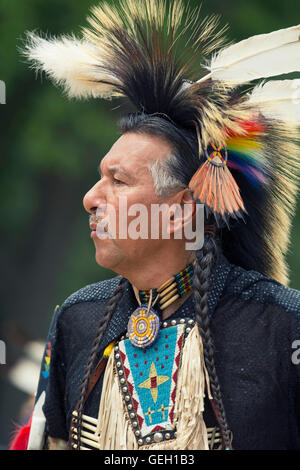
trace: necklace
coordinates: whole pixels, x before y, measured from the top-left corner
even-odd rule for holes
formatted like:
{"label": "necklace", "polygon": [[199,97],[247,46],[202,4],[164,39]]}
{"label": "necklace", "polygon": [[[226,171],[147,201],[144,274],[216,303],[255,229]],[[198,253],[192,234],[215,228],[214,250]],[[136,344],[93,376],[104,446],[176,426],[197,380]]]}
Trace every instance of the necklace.
{"label": "necklace", "polygon": [[161,320],[159,314],[152,308],[157,304],[161,312],[168,307],[179,298],[182,297],[193,288],[192,283],[194,268],[194,264],[189,264],[181,271],[165,282],[157,289],[139,291],[134,285],[133,288],[139,306],[130,316],[127,327],[128,337],[133,346],[140,348],[146,348],[151,346],[156,340],[160,330]]}

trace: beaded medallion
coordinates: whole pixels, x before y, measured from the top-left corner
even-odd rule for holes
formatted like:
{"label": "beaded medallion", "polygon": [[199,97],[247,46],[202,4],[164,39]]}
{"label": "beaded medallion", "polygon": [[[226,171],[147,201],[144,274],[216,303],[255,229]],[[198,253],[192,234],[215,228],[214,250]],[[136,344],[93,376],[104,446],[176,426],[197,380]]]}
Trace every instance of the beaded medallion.
{"label": "beaded medallion", "polygon": [[194,269],[193,264],[189,264],[181,271],[168,280],[157,289],[138,291],[133,285],[133,289],[140,306],[131,314],[127,327],[128,337],[133,346],[140,348],[148,348],[155,342],[159,333],[160,325],[160,317],[152,307],[157,303],[161,312],[171,305],[174,302],[193,289],[192,281]]}
{"label": "beaded medallion", "polygon": [[128,324],[127,329],[129,338],[133,346],[140,348],[147,348],[152,345],[155,341],[158,335],[160,327],[160,321],[159,317],[155,311],[147,305],[140,305],[131,315]]}
{"label": "beaded medallion", "polygon": [[205,151],[205,155],[207,159],[208,162],[215,166],[219,167],[223,167],[227,165],[228,155],[227,149],[226,147],[221,145],[222,146],[216,147],[211,141],[208,147]]}

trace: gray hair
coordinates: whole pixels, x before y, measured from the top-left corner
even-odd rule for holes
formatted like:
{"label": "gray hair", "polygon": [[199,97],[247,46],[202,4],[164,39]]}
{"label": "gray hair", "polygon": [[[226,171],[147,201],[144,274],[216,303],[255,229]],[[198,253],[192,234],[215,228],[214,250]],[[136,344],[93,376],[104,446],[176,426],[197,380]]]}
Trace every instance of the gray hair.
{"label": "gray hair", "polygon": [[163,198],[168,196],[176,192],[186,188],[186,185],[171,174],[171,168],[172,164],[176,162],[176,157],[173,153],[167,158],[159,159],[149,165],[149,169],[151,173],[153,179],[155,191],[156,195]]}

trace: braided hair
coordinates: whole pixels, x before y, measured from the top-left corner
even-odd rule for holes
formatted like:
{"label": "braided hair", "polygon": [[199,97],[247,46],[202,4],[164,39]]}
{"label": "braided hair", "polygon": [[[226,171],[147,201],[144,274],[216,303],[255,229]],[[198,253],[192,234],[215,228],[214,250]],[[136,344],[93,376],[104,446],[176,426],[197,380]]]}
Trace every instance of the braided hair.
{"label": "braided hair", "polygon": [[90,376],[91,376],[101,341],[105,331],[120,300],[125,290],[126,278],[121,278],[119,283],[112,296],[106,304],[104,313],[101,317],[93,344],[89,356],[82,380],[82,382],[79,391],[79,397],[77,413],[77,443],[73,442],[72,441],[71,446],[73,449],[80,450],[81,440],[82,417],[84,408],[84,401],[88,386]]}
{"label": "braided hair", "polygon": [[220,251],[217,240],[211,230],[205,230],[204,241],[203,247],[196,252],[196,262],[194,271],[193,286],[193,293],[195,301],[195,319],[199,329],[203,344],[204,359],[210,382],[210,388],[212,393],[214,410],[219,422],[223,445],[224,449],[231,449],[231,434],[228,425],[218,378],[215,366],[214,355],[214,345],[212,335],[209,326],[208,305],[207,301],[211,275]]}

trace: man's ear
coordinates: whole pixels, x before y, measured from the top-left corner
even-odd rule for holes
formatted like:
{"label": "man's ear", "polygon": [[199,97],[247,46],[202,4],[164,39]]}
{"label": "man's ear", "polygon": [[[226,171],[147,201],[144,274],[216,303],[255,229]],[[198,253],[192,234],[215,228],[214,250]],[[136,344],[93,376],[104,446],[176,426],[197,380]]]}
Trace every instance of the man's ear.
{"label": "man's ear", "polygon": [[170,205],[173,204],[180,204],[182,205],[186,203],[187,204],[192,204],[193,206],[194,212],[196,209],[196,201],[194,200],[191,192],[190,189],[186,188],[178,192],[171,198]]}
{"label": "man's ear", "polygon": [[192,195],[191,191],[188,188],[184,190],[182,198],[182,202],[185,204],[192,204],[194,213],[195,213],[196,209],[196,202]]}
{"label": "man's ear", "polygon": [[[170,215],[170,222],[169,233],[171,234],[180,231],[182,231],[184,227],[193,222],[193,218],[196,212],[196,202],[193,198],[189,189],[187,188],[175,194],[175,195],[172,199],[172,204],[175,204],[178,210],[172,211]],[[181,210],[179,210],[180,206]]]}

